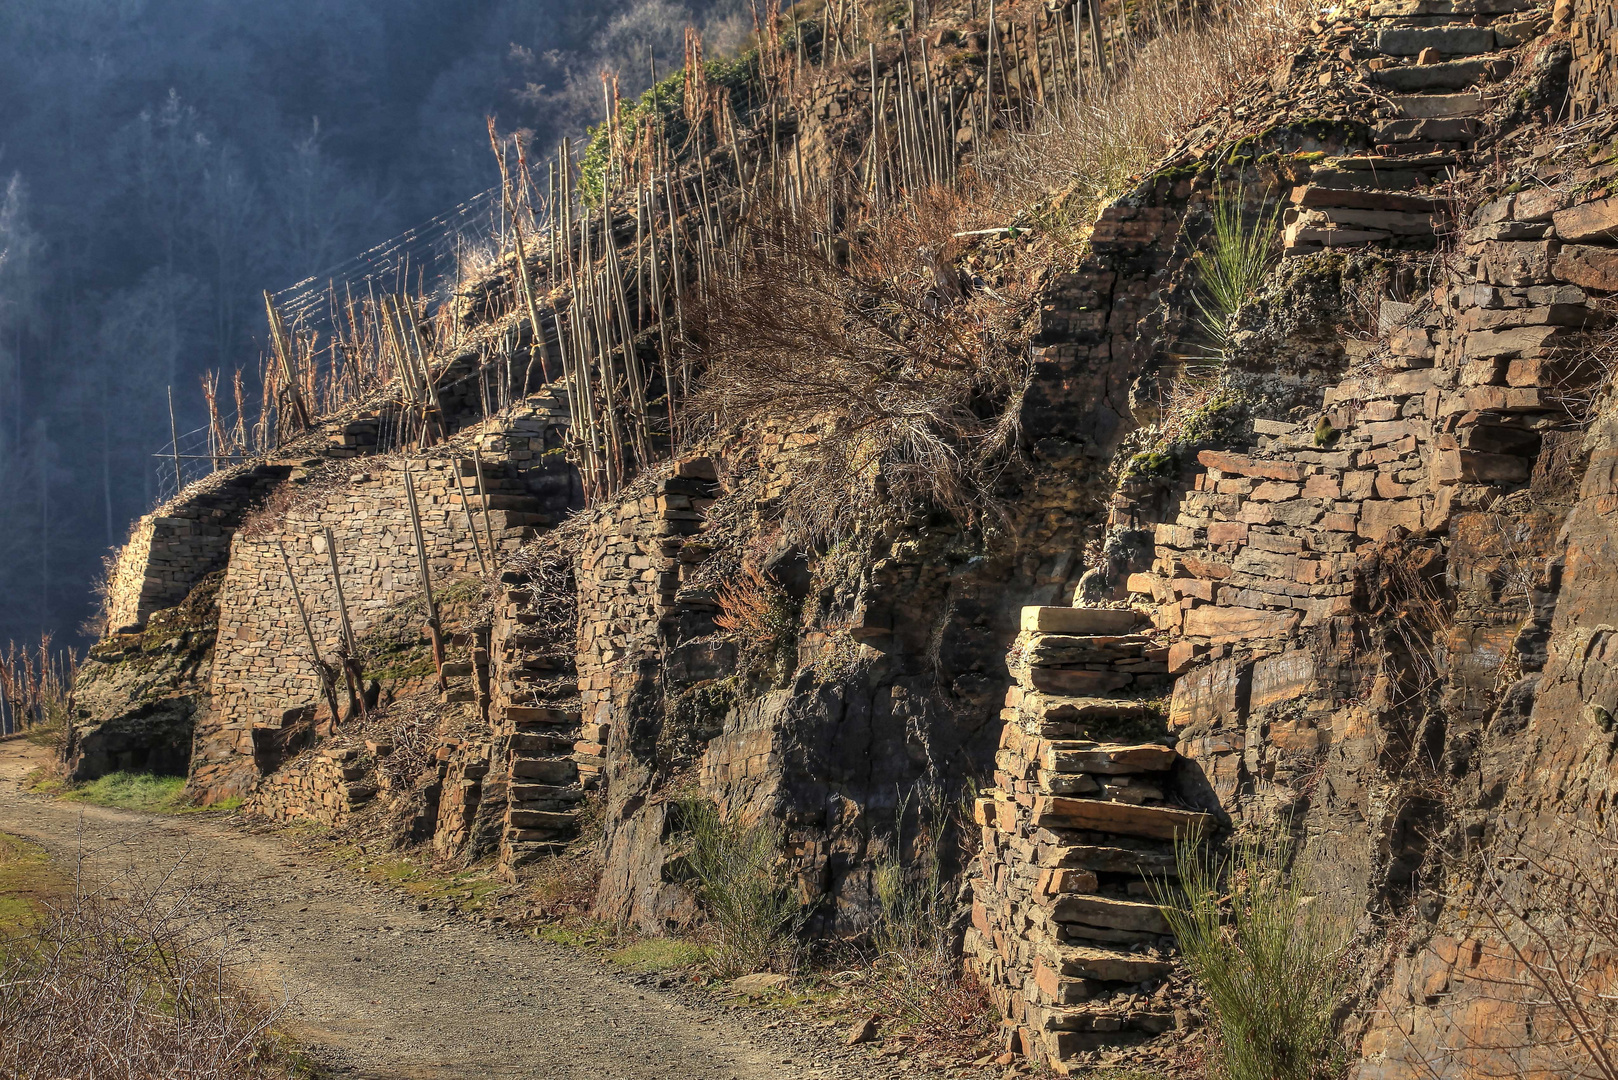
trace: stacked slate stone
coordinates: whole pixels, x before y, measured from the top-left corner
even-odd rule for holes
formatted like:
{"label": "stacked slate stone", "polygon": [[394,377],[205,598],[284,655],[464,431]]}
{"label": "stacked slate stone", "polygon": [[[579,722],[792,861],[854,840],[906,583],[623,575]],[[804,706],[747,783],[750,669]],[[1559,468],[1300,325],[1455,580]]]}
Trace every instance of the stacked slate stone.
{"label": "stacked slate stone", "polygon": [[1369,132],[1369,151],[1325,159],[1312,167],[1308,182],[1292,190],[1283,236],[1286,253],[1296,255],[1334,248],[1375,244],[1386,247],[1430,247],[1443,222],[1444,198],[1421,191],[1444,180],[1485,132],[1482,116],[1490,104],[1478,87],[1506,78],[1515,64],[1509,50],[1543,30],[1549,19],[1529,0],[1397,0],[1372,4],[1345,50],[1385,102]]}
{"label": "stacked slate stone", "polygon": [[585,794],[577,753],[590,750],[581,728],[581,710],[572,659],[555,655],[549,638],[531,632],[538,619],[531,607],[535,598],[529,587],[510,587],[500,596],[491,640],[496,664],[490,720],[495,739],[506,746],[506,817],[499,859],[502,872],[510,875],[516,867],[544,855],[559,852],[576,833],[579,805]]}
{"label": "stacked slate stone", "polygon": [[1006,1045],[1065,1073],[1085,1051],[1147,1040],[1174,1027],[1176,1019],[1159,992],[1174,966],[1169,925],[1153,899],[1151,878],[1173,874],[1175,837],[1196,838],[1210,827],[1207,815],[1170,806],[1177,752],[1157,741],[1110,741],[1109,733],[1144,732],[1154,725],[1157,713],[1149,698],[1105,696],[1160,694],[1166,681],[1165,652],[1137,630],[1143,618],[1132,609],[1026,608],[1011,663],[1017,681],[1008,694],[994,790],[974,808],[983,833],[982,870],[975,889],[968,955],[1002,1011]]}
{"label": "stacked slate stone", "polygon": [[371,763],[357,746],[331,745],[311,753],[306,753],[264,778],[252,795],[250,806],[251,812],[276,821],[311,820],[327,825],[340,824],[357,809],[372,800],[378,790],[371,776]]}

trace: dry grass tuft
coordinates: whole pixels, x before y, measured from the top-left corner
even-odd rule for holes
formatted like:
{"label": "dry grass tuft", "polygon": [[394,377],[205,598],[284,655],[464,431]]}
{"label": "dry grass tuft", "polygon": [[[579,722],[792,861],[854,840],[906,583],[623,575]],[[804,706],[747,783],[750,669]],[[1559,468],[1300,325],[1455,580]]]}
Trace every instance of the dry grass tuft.
{"label": "dry grass tuft", "polygon": [[977,167],[980,176],[990,182],[998,205],[1020,208],[1054,192],[1071,190],[1078,195],[1088,221],[1112,197],[1123,191],[1132,177],[1148,169],[1215,108],[1228,103],[1294,48],[1308,7],[1298,0],[1242,0],[1225,6],[1225,19],[1198,19],[1140,45],[1129,59],[1124,76],[1097,94],[1085,97],[1057,96],[1026,130],[1014,132],[987,150]]}
{"label": "dry grass tuft", "polygon": [[9,1077],[95,1077],[99,1080],[255,1080],[293,1075],[295,1071],[270,1034],[276,1012],[253,1003],[231,980],[225,956],[209,942],[197,893],[172,886],[172,877],[155,883],[128,883],[120,900],[78,887],[66,901],[20,931],[0,939],[0,1074]]}

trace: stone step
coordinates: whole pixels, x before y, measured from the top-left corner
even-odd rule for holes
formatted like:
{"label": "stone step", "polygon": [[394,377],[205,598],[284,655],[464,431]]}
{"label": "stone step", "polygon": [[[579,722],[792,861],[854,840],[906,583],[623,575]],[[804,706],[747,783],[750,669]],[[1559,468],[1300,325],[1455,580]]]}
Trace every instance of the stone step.
{"label": "stone step", "polygon": [[1212,827],[1212,820],[1208,814],[1172,808],[1137,806],[1117,802],[1042,795],[1034,800],[1032,820],[1035,827],[1042,828],[1090,831],[1172,841],[1177,835],[1190,836],[1206,833]]}
{"label": "stone step", "polygon": [[1299,208],[1336,208],[1370,211],[1426,215],[1430,217],[1438,208],[1439,203],[1428,197],[1374,189],[1352,188],[1331,188],[1313,184],[1297,186],[1290,193],[1290,203]]}
{"label": "stone step", "polygon": [[[555,784],[568,784],[577,780],[577,767],[570,757],[513,757],[510,762],[510,776],[514,779],[522,779]],[[565,748],[571,753],[571,742]]]}
{"label": "stone step", "polygon": [[1433,174],[1412,168],[1394,167],[1390,160],[1388,168],[1373,171],[1354,168],[1346,164],[1316,167],[1311,171],[1310,185],[1318,188],[1341,190],[1371,190],[1381,192],[1406,192],[1429,183]]}
{"label": "stone step", "polygon": [[1531,10],[1535,5],[1535,0],[1379,0],[1369,6],[1369,16],[1376,18],[1428,16],[1458,16],[1508,14]]}
{"label": "stone step", "polygon": [[1175,968],[1171,960],[1155,958],[1131,951],[1098,947],[1064,945],[1046,941],[1041,943],[1036,952],[1039,962],[1053,974],[1062,978],[1074,978],[1108,982],[1140,983],[1166,976]]}
{"label": "stone step", "polygon": [[506,707],[506,719],[517,727],[554,726],[573,726],[579,723],[582,715],[581,711],[559,709],[536,706],[523,706],[511,705]]}
{"label": "stone step", "polygon": [[573,829],[577,819],[577,811],[553,811],[527,810],[508,807],[505,820],[509,826],[526,830],[542,830],[554,833],[563,833]]}
{"label": "stone step", "polygon": [[1284,230],[1296,227],[1300,230],[1340,230],[1378,232],[1393,236],[1433,236],[1441,224],[1441,219],[1433,213],[1415,213],[1402,211],[1368,210],[1346,207],[1294,208],[1286,209],[1283,218]]}
{"label": "stone step", "polygon": [[1478,115],[1484,111],[1486,103],[1479,93],[1447,94],[1391,95],[1389,100],[1400,117],[1405,119],[1466,117]]}
{"label": "stone step", "polygon": [[1174,1029],[1176,1021],[1172,1012],[1114,1010],[1103,1007],[1060,1007],[1031,1010],[1039,1012],[1044,1043],[1057,1062],[1055,1066],[1070,1074],[1069,1068],[1060,1064],[1061,1060],[1088,1051],[1114,1046],[1131,1039],[1140,1040]]}
{"label": "stone step", "polygon": [[1494,51],[1498,45],[1494,31],[1488,28],[1463,25],[1441,26],[1390,26],[1379,29],[1374,46],[1377,51],[1389,56],[1416,56],[1429,47],[1446,56],[1473,56]]}
{"label": "stone step", "polygon": [[1081,796],[1140,805],[1161,803],[1166,797],[1163,788],[1157,784],[1144,781],[1137,777],[1105,777],[1100,779],[1088,773],[1062,773],[1039,769],[1035,781],[1038,790],[1046,794],[1069,797]]}
{"label": "stone step", "polygon": [[1086,696],[1104,694],[1123,689],[1132,685],[1135,680],[1131,675],[1110,670],[1090,670],[1075,668],[1033,667],[1028,670],[1028,684],[1041,693],[1069,696]]}
{"label": "stone step", "polygon": [[476,702],[478,696],[476,690],[471,688],[450,688],[443,691],[439,695],[441,702],[450,704]]}
{"label": "stone step", "polygon": [[1433,90],[1458,91],[1476,84],[1487,76],[1490,64],[1501,62],[1475,58],[1427,65],[1395,67],[1371,73],[1369,78],[1390,90],[1408,93]]}
{"label": "stone step", "polygon": [[553,839],[554,834],[546,830],[507,829],[502,861],[509,866],[520,866],[544,857],[563,854],[566,850],[567,844]]}
{"label": "stone step", "polygon": [[1058,841],[1053,833],[1036,834],[1040,842],[1036,850],[1037,866],[1049,869],[1081,869],[1096,873],[1121,873],[1145,876],[1177,874],[1175,854],[1165,844],[1163,851],[1117,845],[1097,845],[1071,844]]}
{"label": "stone step", "polygon": [[1472,117],[1448,117],[1444,118],[1418,118],[1383,121],[1375,125],[1372,132],[1373,141],[1378,144],[1426,142],[1469,143],[1476,141],[1483,134],[1482,121]]}
{"label": "stone step", "polygon": [[1053,607],[1023,607],[1020,628],[1025,632],[1105,636],[1126,634],[1146,621],[1141,614],[1131,609]]}
{"label": "stone step", "polygon": [[1172,932],[1159,905],[1082,893],[1060,893],[1040,900],[1056,922],[1136,934],[1166,935]]}
{"label": "stone step", "polygon": [[1068,722],[1079,723],[1111,719],[1128,720],[1144,720],[1156,714],[1149,703],[1134,699],[1079,695],[1046,694],[1022,692],[1016,705],[1024,715],[1048,722]]}
{"label": "stone step", "polygon": [[1058,773],[1089,773],[1109,776],[1167,771],[1175,766],[1180,756],[1174,749],[1156,744],[1097,744],[1081,742],[1065,744],[1061,741],[1048,741],[1041,749],[1039,760],[1043,768]]}
{"label": "stone step", "polygon": [[1067,664],[1107,664],[1141,659],[1154,644],[1151,638],[1139,635],[1111,636],[1085,636],[1042,633],[1023,634],[1023,655],[1028,665],[1049,666]]}
{"label": "stone step", "polygon": [[442,675],[446,678],[461,678],[474,676],[476,668],[472,661],[446,661],[440,669]]}
{"label": "stone step", "polygon": [[[576,786],[549,784],[513,783],[508,786],[508,798],[512,806],[524,809],[560,809],[585,797],[582,789]],[[538,807],[532,804],[545,804]]]}
{"label": "stone step", "polygon": [[554,734],[531,731],[520,731],[510,737],[510,747],[514,755],[534,756],[541,755],[559,756],[571,754],[575,740],[571,732]]}

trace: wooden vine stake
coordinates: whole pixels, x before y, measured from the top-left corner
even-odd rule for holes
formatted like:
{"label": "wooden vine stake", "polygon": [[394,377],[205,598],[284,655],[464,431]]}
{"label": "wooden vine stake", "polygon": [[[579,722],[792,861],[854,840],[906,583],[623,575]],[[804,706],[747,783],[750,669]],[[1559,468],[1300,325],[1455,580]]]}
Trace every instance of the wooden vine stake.
{"label": "wooden vine stake", "polygon": [[431,576],[419,516],[419,512],[408,460],[404,460],[401,464],[414,541],[427,615],[427,624],[431,640],[438,688],[441,692],[447,687],[442,671],[444,661],[444,645],[441,627],[431,585]]}
{"label": "wooden vine stake", "polygon": [[300,393],[291,358],[291,346],[283,319],[275,307],[269,290],[264,290],[263,295],[272,338],[272,343],[294,411],[302,429],[307,430],[311,425],[311,420]]}
{"label": "wooden vine stake", "polygon": [[336,724],[341,717],[335,687],[335,679],[333,671],[320,657],[318,648],[300,591],[297,586],[288,555],[282,542],[278,537],[276,542],[296,605],[309,649],[309,658],[315,669],[331,711],[332,723]]}
{"label": "wooden vine stake", "polygon": [[460,460],[452,458],[450,462],[451,469],[455,476],[469,533],[471,537],[483,577],[487,578],[489,570],[489,563],[485,558],[482,546],[478,536],[471,510],[470,498],[460,466]]}
{"label": "wooden vine stake", "polygon": [[338,607],[342,640],[342,664],[349,695],[349,717],[359,715],[363,721],[368,721],[368,716],[364,701],[362,672],[359,665],[357,644],[349,618],[341,579],[334,535],[330,526],[323,528]]}
{"label": "wooden vine stake", "polygon": [[491,562],[496,558],[497,549],[492,529],[488,496],[479,450],[474,442],[472,451],[477,487],[477,493],[480,497],[486,538],[488,543],[489,555]]}

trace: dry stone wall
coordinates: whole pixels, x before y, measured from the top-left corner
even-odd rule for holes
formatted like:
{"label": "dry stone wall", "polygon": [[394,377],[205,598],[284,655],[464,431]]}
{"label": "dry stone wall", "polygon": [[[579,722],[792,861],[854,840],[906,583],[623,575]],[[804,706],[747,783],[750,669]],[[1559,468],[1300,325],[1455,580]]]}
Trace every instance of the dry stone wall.
{"label": "dry stone wall", "polygon": [[298,467],[286,461],[231,467],[191,486],[179,497],[138,520],[114,570],[107,599],[107,622],[109,633],[138,633],[153,613],[179,605],[202,577],[225,567],[232,535],[248,512],[264,500],[275,486],[287,480]]}
{"label": "dry stone wall", "polygon": [[1002,1013],[1003,1044],[1065,1074],[1093,1061],[1092,1052],[1143,1043],[1178,1027],[1167,977],[1176,969],[1169,927],[1152,894],[1150,880],[1173,874],[1175,838],[1192,841],[1213,830],[1209,815],[1172,806],[1179,758],[1170,739],[1144,740],[1163,728],[1157,700],[1166,677],[1166,648],[1155,641],[1134,609],[1026,607],[1011,662],[1018,679],[1007,695],[993,790],[975,803],[974,816],[982,830],[979,871],[974,880],[971,927],[966,936],[967,955]]}
{"label": "dry stone wall", "polygon": [[[249,791],[262,771],[254,762],[254,733],[281,729],[287,717],[306,707],[326,708],[280,550],[284,544],[322,658],[337,652],[341,624],[324,530],[332,530],[350,621],[360,635],[381,610],[420,597],[421,582],[399,459],[371,458],[351,473],[343,465],[329,465],[273,526],[234,537],[220,600],[218,635],[211,677],[212,701],[207,721],[199,727],[193,750],[192,787],[209,800]],[[537,527],[555,524],[572,499],[572,480],[565,463],[553,455],[567,411],[559,401],[549,401],[522,416],[506,418],[475,434],[484,453],[486,496],[477,496],[474,462],[460,449],[444,447],[410,463],[425,547],[436,587],[479,570],[477,543],[485,540],[484,510],[498,553],[510,553]]]}

